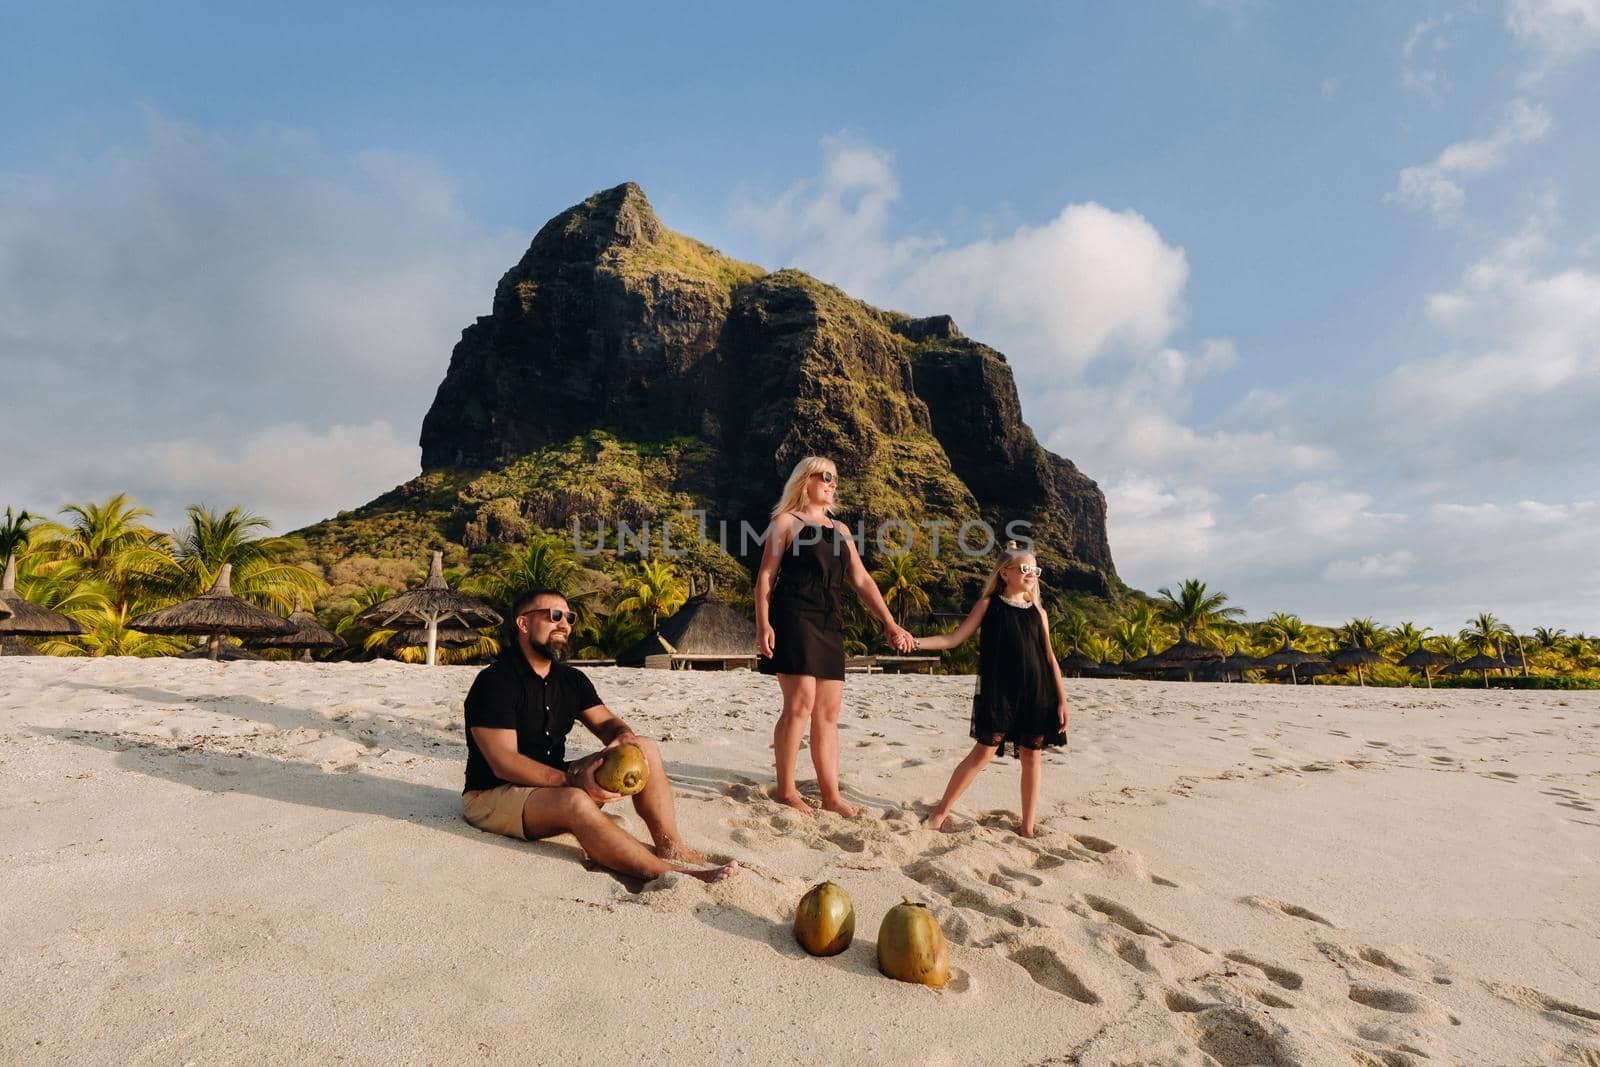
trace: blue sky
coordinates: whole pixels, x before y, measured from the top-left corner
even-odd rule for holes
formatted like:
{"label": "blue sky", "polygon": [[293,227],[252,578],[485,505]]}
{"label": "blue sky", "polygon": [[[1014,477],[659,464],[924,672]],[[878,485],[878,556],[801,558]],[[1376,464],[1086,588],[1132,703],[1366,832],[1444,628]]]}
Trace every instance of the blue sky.
{"label": "blue sky", "polygon": [[1472,611],[1495,610],[1516,625],[1600,630],[1600,493],[1592,406],[1600,400],[1600,92],[1600,0],[1312,5],[1233,3],[922,5],[913,20],[886,5],[823,5],[761,13],[746,5],[612,6],[600,21],[566,9],[358,6],[66,5],[0,12],[0,415],[17,439],[0,471],[0,501],[39,510],[128,488],[170,525],[190,500],[245,504],[289,528],[364,501],[416,471],[416,432],[461,328],[487,310],[494,284],[545,218],[603,186],[640,181],[669,225],[769,267],[799,265],[880,305],[948,314],[1013,360],[1029,424],[1101,483],[1110,499],[1112,548],[1125,579],[1147,589],[1200,575],[1257,615],[1288,609],[1327,623],[1362,614],[1456,629]]}

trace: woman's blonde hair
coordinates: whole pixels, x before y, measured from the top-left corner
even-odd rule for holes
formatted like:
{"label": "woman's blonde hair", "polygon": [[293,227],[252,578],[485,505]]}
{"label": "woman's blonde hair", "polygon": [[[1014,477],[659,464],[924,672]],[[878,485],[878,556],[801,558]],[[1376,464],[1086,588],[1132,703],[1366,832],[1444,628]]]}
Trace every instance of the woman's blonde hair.
{"label": "woman's blonde hair", "polygon": [[837,470],[832,461],[823,457],[807,456],[797,463],[785,484],[777,504],[773,508],[770,518],[774,520],[782,514],[798,510],[807,502],[806,485],[811,475],[826,471],[833,471],[837,478]]}
{"label": "woman's blonde hair", "polygon": [[[1005,567],[1025,557],[1035,555],[1031,548],[1021,548],[1015,540],[1008,540],[981,593],[982,598],[993,596],[1001,586],[1000,576]],[[1024,596],[1029,604],[1036,604],[1041,590],[1041,585],[1037,580],[1033,589],[1024,591]]]}

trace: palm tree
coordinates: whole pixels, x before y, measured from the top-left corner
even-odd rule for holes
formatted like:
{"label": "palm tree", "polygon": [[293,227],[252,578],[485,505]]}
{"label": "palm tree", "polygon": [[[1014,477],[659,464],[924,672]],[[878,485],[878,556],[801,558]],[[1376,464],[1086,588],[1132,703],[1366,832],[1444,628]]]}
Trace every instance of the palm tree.
{"label": "palm tree", "polygon": [[1135,659],[1148,654],[1161,635],[1159,621],[1156,611],[1150,604],[1141,601],[1128,610],[1114,626],[1111,635],[1113,642],[1122,650],[1125,660]]}
{"label": "palm tree", "polygon": [[574,607],[581,607],[598,592],[597,588],[580,588],[588,572],[573,556],[564,539],[552,534],[542,533],[536,535],[499,566],[469,583],[471,591],[505,609],[501,614],[507,614],[518,596],[536,588],[558,591]]}
{"label": "palm tree", "polygon": [[1561,628],[1535,627],[1533,632],[1534,641],[1543,649],[1548,650],[1554,649],[1566,634],[1565,630]]}
{"label": "palm tree", "polygon": [[283,561],[305,547],[298,538],[258,535],[272,526],[269,520],[235,506],[220,514],[198,504],[186,508],[187,526],[176,533],[174,554],[175,566],[167,571],[171,592],[186,597],[209,588],[225,565],[232,564],[232,585],[235,595],[264,608],[286,614],[314,601],[327,592],[327,583],[306,568]]}
{"label": "palm tree", "polygon": [[85,602],[88,586],[80,586],[76,593],[78,604],[69,614],[88,629],[80,636],[42,639],[36,642],[40,650],[50,655],[65,656],[125,656],[148,657],[173,655],[184,647],[183,639],[170,636],[154,635],[129,629],[127,623],[135,614],[126,608],[119,608],[105,601],[89,607]]}
{"label": "palm tree", "polygon": [[903,619],[913,612],[927,612],[931,610],[931,601],[923,587],[936,576],[934,564],[920,553],[903,552],[898,554],[886,554],[881,565],[872,576],[882,590],[885,603],[896,617]]}
{"label": "palm tree", "polygon": [[1059,613],[1059,618],[1052,623],[1050,634],[1052,643],[1052,648],[1058,658],[1064,658],[1077,651],[1087,654],[1085,646],[1095,634],[1085,615],[1076,608],[1068,607]]}
{"label": "palm tree", "polygon": [[673,565],[670,561],[655,561],[647,559],[634,566],[631,575],[623,584],[629,594],[617,604],[617,610],[636,613],[650,618],[650,629],[653,633],[657,629],[661,615],[670,615],[683,605],[688,595],[686,583],[676,575]]}
{"label": "palm tree", "polygon": [[1242,616],[1242,609],[1235,607],[1225,607],[1229,597],[1223,592],[1208,593],[1206,584],[1198,579],[1187,579],[1182,582],[1176,594],[1167,588],[1158,589],[1161,600],[1158,610],[1162,620],[1178,627],[1180,640],[1189,641],[1191,634],[1199,635],[1221,623]]}
{"label": "palm tree", "polygon": [[1384,631],[1370,617],[1363,618],[1353,619],[1342,625],[1336,632],[1336,638],[1341,644],[1375,652],[1382,643]]}
{"label": "palm tree", "polygon": [[4,565],[3,561],[15,555],[20,556],[27,546],[29,539],[29,526],[34,518],[25,509],[13,518],[13,509],[8,506],[5,512],[5,522],[0,527],[0,566]]}
{"label": "palm tree", "polygon": [[1079,650],[1098,663],[1104,664],[1110,661],[1113,653],[1117,651],[1118,646],[1110,639],[1100,633],[1092,633],[1078,645]]}
{"label": "palm tree", "polygon": [[1459,637],[1472,651],[1502,659],[1502,644],[1512,632],[1508,626],[1491,613],[1479,613],[1459,633]]}
{"label": "palm tree", "polygon": [[1274,645],[1289,644],[1292,648],[1296,642],[1303,641],[1307,635],[1307,627],[1297,615],[1279,612],[1271,615],[1260,625],[1260,632]]}
{"label": "palm tree", "polygon": [[1406,621],[1393,628],[1388,634],[1388,643],[1393,650],[1404,656],[1416,651],[1423,646],[1424,638],[1431,628],[1427,627],[1418,628],[1411,621]]}
{"label": "palm tree", "polygon": [[574,655],[583,658],[613,658],[630,647],[644,636],[644,630],[637,616],[631,612],[615,610],[606,615],[585,614],[573,636]]}
{"label": "palm tree", "polygon": [[41,523],[30,532],[35,535],[43,532],[50,541],[39,547],[62,565],[61,569],[73,575],[101,582],[109,589],[109,600],[119,613],[131,616],[135,607],[150,606],[148,586],[152,577],[173,566],[169,539],[141,522],[152,515],[150,510],[134,505],[127,494],[117,494],[102,504],[90,503],[68,505],[60,512],[68,521]]}

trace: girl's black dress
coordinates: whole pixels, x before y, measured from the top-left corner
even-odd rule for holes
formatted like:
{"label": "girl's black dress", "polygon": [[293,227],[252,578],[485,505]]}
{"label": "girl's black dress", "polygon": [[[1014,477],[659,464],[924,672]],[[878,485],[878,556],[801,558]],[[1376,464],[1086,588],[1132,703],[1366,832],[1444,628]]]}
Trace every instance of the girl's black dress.
{"label": "girl's black dress", "polygon": [[837,522],[831,529],[803,521],[792,542],[781,555],[775,588],[769,603],[769,620],[774,630],[774,656],[758,658],[759,673],[808,675],[827,680],[844,680],[844,648],[840,607],[846,552]]}
{"label": "girl's black dress", "polygon": [[1066,744],[1066,736],[1060,726],[1058,690],[1044,644],[1044,628],[1037,606],[1016,607],[994,594],[982,619],[977,690],[973,703],[971,736],[982,745],[1000,747],[1009,742],[1015,755],[1019,748],[1038,749]]}

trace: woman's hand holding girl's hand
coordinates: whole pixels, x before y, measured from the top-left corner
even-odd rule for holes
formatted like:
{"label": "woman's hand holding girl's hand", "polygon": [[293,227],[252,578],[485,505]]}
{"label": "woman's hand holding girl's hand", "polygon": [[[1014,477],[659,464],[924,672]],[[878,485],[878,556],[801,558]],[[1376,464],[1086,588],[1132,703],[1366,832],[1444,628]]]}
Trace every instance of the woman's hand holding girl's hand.
{"label": "woman's hand holding girl's hand", "polygon": [[757,643],[758,653],[765,658],[772,658],[775,650],[775,633],[770,623],[760,623],[757,629]]}

